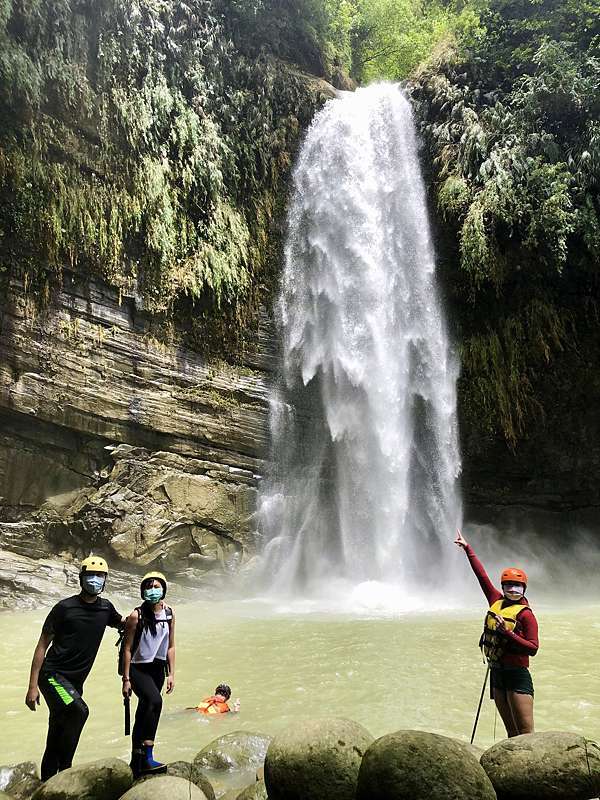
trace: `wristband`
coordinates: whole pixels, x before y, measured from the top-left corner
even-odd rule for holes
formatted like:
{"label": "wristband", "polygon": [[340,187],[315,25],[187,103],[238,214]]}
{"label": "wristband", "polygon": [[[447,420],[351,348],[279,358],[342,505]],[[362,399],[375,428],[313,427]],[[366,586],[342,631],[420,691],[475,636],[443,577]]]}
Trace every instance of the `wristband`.
{"label": "wristband", "polygon": [[127,677],[123,677],[122,680],[123,683],[128,682],[130,682],[130,679]]}

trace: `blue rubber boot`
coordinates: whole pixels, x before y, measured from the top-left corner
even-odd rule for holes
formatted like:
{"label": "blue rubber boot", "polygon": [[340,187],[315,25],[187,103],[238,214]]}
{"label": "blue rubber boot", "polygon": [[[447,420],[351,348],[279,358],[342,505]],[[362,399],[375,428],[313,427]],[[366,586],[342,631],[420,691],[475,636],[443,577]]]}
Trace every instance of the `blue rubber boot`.
{"label": "blue rubber boot", "polygon": [[143,772],[153,772],[153,773],[166,771],[166,765],[155,760],[153,756],[153,745],[144,745],[145,761],[143,769]]}

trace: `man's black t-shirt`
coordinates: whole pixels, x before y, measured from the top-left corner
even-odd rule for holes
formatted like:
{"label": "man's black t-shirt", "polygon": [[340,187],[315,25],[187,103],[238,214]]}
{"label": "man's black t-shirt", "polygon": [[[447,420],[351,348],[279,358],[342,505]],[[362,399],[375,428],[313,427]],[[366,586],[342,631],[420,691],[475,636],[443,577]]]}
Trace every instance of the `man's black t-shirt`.
{"label": "man's black t-shirt", "polygon": [[52,608],[45,621],[42,629],[43,633],[53,635],[53,641],[46,655],[42,669],[49,673],[58,673],[71,681],[74,685],[81,687],[92,667],[106,627],[119,627],[121,623],[121,616],[115,609],[111,602],[106,599],[98,597],[93,603],[87,603],[81,599],[80,595],[75,595],[59,602]]}

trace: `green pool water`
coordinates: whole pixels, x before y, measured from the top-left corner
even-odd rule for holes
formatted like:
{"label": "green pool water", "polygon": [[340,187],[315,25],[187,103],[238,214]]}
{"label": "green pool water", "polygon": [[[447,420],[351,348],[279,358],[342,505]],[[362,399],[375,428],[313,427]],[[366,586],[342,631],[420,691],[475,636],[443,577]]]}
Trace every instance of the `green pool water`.
{"label": "green pool water", "polygon": [[[211,739],[237,729],[273,733],[303,718],[328,715],[351,717],[364,725],[376,736],[402,728],[418,728],[468,740],[485,672],[477,646],[483,610],[379,616],[286,612],[257,603],[201,601],[175,607],[177,619],[177,668],[175,692],[166,698],[155,751],[162,760],[189,759]],[[576,731],[600,739],[600,606],[574,606],[563,611],[537,606],[542,648],[531,664],[536,693],[536,728]],[[30,659],[46,611],[0,614],[0,640],[3,644],[0,719],[4,736],[0,764],[41,758],[48,714],[43,703],[34,714],[24,704]],[[123,735],[123,712],[116,666],[115,632],[108,630],[84,693],[91,712],[75,761],[83,761],[108,755],[128,757],[129,741]],[[208,695],[219,682],[228,682],[241,702],[241,714],[209,720],[184,709]],[[491,701],[485,700],[476,743],[486,747],[504,734]],[[128,609],[130,603],[114,600],[120,609]]]}

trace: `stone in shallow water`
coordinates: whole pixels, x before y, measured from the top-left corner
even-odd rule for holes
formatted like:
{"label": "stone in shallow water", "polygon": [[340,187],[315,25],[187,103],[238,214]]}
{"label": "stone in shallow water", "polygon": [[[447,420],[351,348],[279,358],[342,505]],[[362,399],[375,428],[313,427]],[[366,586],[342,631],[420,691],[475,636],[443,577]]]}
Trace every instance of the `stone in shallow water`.
{"label": "stone in shallow water", "polygon": [[237,800],[269,800],[266,788],[264,781],[260,780],[242,790],[237,796]]}
{"label": "stone in shallow water", "polygon": [[167,775],[175,777],[181,777],[197,785],[204,793],[208,800],[215,800],[215,792],[208,778],[194,765],[185,761],[170,762],[167,766]]}
{"label": "stone in shallow water", "polygon": [[28,800],[34,792],[41,784],[36,765],[30,761],[7,766],[0,766],[0,790],[5,792],[10,795],[13,800]]}
{"label": "stone in shallow water", "polygon": [[373,741],[372,735],[364,728],[354,721],[338,718],[310,720],[294,724],[275,737],[268,749],[265,764],[265,782],[269,800],[354,800],[359,769],[363,755]]}
{"label": "stone in shallow water", "polygon": [[402,730],[377,739],[366,752],[360,768],[356,800],[496,800],[496,793],[487,775],[465,744],[447,737],[422,731]]}
{"label": "stone in shallow water", "polygon": [[206,796],[200,788],[189,781],[182,778],[165,775],[161,775],[137,783],[122,796],[121,800],[207,800]]}
{"label": "stone in shallow water", "polygon": [[244,790],[237,789],[231,789],[219,798],[219,800],[238,800],[239,793]]}
{"label": "stone in shallow water", "polygon": [[198,769],[229,770],[255,770],[264,763],[265,755],[272,737],[260,733],[241,731],[237,731],[222,736],[206,745],[195,757],[193,763]]}
{"label": "stone in shallow water", "polygon": [[112,758],[88,763],[65,770],[52,777],[39,787],[32,796],[32,800],[118,800],[132,785],[132,774],[128,765],[120,759]]}
{"label": "stone in shallow water", "polygon": [[514,800],[587,800],[597,797],[600,792],[600,748],[597,743],[575,733],[549,731],[523,735],[501,741],[490,748],[481,756],[481,763],[490,778],[500,800],[507,798]]}
{"label": "stone in shallow water", "polygon": [[[167,776],[182,778],[196,785],[203,791],[206,796],[207,800],[216,800],[214,789],[208,778],[196,767],[191,763],[184,761],[177,761],[167,764]],[[150,773],[142,776],[136,781],[136,785],[141,782],[153,780],[165,773],[154,774]]]}

